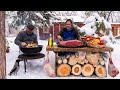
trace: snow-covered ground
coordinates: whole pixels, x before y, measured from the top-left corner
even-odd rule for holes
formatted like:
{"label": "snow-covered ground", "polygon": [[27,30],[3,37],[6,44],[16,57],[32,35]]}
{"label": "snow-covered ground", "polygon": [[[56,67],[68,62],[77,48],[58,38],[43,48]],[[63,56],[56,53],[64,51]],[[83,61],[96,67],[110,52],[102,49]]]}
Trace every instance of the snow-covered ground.
{"label": "snow-covered ground", "polygon": [[[99,78],[94,76],[92,77],[87,77],[75,76],[71,75],[73,76],[63,77],[51,77],[47,76],[47,75],[43,70],[44,62],[44,58],[37,60],[31,60],[29,61],[28,59],[27,66],[27,71],[28,72],[24,73],[24,62],[20,62],[20,68],[17,74],[18,75],[14,75],[10,76],[8,74],[13,67],[14,64],[19,54],[19,50],[18,46],[14,44],[14,41],[15,37],[6,37],[9,42],[10,46],[10,53],[6,53],[6,67],[7,79],[120,79],[120,74],[119,74],[114,78],[110,77],[107,73],[107,77],[103,78]],[[120,72],[120,62],[119,58],[120,54],[120,40],[118,40],[116,44],[112,44],[113,49],[114,47],[113,56],[113,62],[115,65],[119,70]],[[47,41],[41,40],[39,40],[39,44],[44,45],[44,46],[41,52],[42,53],[46,54],[46,51]],[[53,67],[54,67],[55,61],[55,56],[53,52],[51,50],[50,55],[50,62]],[[106,62],[106,66],[108,66],[108,62]],[[106,68],[107,70],[107,67]]]}

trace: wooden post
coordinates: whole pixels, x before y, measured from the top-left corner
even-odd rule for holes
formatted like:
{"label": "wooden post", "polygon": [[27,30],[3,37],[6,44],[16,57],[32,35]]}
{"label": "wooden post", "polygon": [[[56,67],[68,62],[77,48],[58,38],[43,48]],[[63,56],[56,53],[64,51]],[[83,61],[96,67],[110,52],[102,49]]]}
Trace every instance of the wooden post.
{"label": "wooden post", "polygon": [[60,22],[59,24],[59,33],[61,29],[60,26]]}
{"label": "wooden post", "polygon": [[39,32],[39,27],[36,28],[37,35],[38,41],[40,39]]}
{"label": "wooden post", "polygon": [[6,79],[6,55],[5,42],[5,11],[0,11],[0,79]]}
{"label": "wooden post", "polygon": [[53,42],[54,40],[54,23],[53,25]]}
{"label": "wooden post", "polygon": [[55,73],[57,77],[57,65],[58,59],[57,61],[58,56],[58,52],[54,52],[55,54]]}

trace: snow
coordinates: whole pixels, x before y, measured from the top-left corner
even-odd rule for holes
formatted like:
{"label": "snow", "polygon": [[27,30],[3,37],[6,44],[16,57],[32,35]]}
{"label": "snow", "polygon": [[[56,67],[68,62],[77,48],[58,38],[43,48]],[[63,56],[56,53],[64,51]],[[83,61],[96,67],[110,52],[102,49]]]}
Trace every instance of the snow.
{"label": "snow", "polygon": [[43,20],[47,20],[39,13],[34,13]]}
{"label": "snow", "polygon": [[89,17],[84,21],[85,24],[90,23],[94,21],[95,21],[95,17],[93,16]]}
{"label": "snow", "polygon": [[79,11],[55,11],[51,14],[54,14],[54,18],[56,19],[53,19],[52,17],[51,22],[65,22],[67,18],[68,19],[72,19],[74,23],[75,22],[84,22],[85,16],[83,12]]}
{"label": "snow", "polygon": [[108,23],[104,18],[99,16],[97,13],[93,13],[93,15],[87,18],[84,22],[86,24],[88,24],[94,22],[99,22],[99,23],[103,21],[105,25],[106,29],[111,29],[111,23]]}
{"label": "snow", "polygon": [[117,38],[115,37],[120,37],[120,34],[116,36],[113,37]]}
{"label": "snow", "polygon": [[109,23],[104,19],[103,18],[105,26],[107,29],[112,29],[111,24]]}
{"label": "snow", "polygon": [[[14,75],[10,76],[8,74],[13,67],[14,64],[19,54],[19,48],[18,46],[14,44],[14,41],[15,37],[7,37],[5,38],[9,41],[10,47],[10,53],[6,53],[6,67],[7,79],[113,79],[113,78],[108,75],[108,74],[107,72],[107,77],[103,78],[95,77],[96,76],[89,77],[75,76],[71,75],[73,76],[63,77],[51,77],[47,76],[47,75],[43,70],[44,62],[44,58],[37,60],[28,60],[27,65],[27,71],[28,72],[24,73],[24,63],[22,62],[20,62],[20,69],[17,74],[18,75]],[[120,48],[120,39],[119,41],[118,39],[116,44],[111,44],[111,47],[115,48],[114,49],[113,54],[112,52],[113,56],[113,62],[120,72],[120,62],[119,58],[120,54],[119,51],[120,53],[120,49],[117,48]],[[46,51],[47,41],[45,40],[39,40],[38,43],[44,46],[41,52],[42,54],[43,52],[46,56]],[[50,52],[50,62],[53,67],[55,67],[55,55],[51,50]],[[120,79],[120,74],[118,74],[114,79]],[[108,66],[108,61],[107,59],[106,66],[107,71],[108,69],[107,64]]]}
{"label": "snow", "polygon": [[23,24],[19,30],[20,30],[20,31],[25,29],[26,26],[24,25]]}
{"label": "snow", "polygon": [[52,22],[64,22],[68,19],[74,20],[72,21],[75,22],[84,22],[84,19],[80,17],[82,16],[56,16],[56,18],[60,18],[60,20],[54,19],[56,20],[52,20]]}
{"label": "snow", "polygon": [[[28,72],[24,73],[24,62],[20,62],[20,70],[19,70],[17,75],[9,76],[8,74],[13,67],[14,64],[19,54],[19,48],[18,46],[14,44],[14,41],[15,37],[6,37],[7,41],[8,40],[10,47],[10,53],[6,53],[6,69],[7,79],[100,79],[102,78],[94,77],[96,76],[90,77],[86,77],[76,76],[72,76],[74,75],[67,77],[51,77],[47,76],[47,74],[43,71],[44,61],[46,57],[44,58],[39,59],[35,60],[28,60],[27,65],[27,71]],[[99,17],[99,15],[95,13],[96,14],[94,14],[85,21],[86,25],[85,24],[82,28],[78,27],[81,33],[82,32],[86,32],[87,35],[91,35],[95,33],[96,28],[95,27],[95,20],[98,19],[97,23],[98,22],[102,22],[100,21],[104,20],[106,28],[110,30],[111,26],[110,23],[109,23],[106,21],[101,17]],[[120,72],[120,62],[119,58],[120,54],[120,49],[117,48],[120,48],[120,40],[118,39],[117,38],[116,43],[112,44],[109,38],[104,36],[104,37],[101,38],[107,41],[107,46],[110,46],[114,48],[114,50],[112,54],[113,58],[113,62]],[[84,22],[84,20],[82,17],[81,19],[80,12],[78,16],[57,16],[60,17],[62,22],[66,21],[66,19],[71,19],[75,22]],[[46,55],[46,47],[48,42],[45,40],[39,40],[38,43],[44,46],[41,52],[42,53]],[[55,67],[55,56],[54,52],[51,51],[50,54],[50,62],[53,67],[54,69]],[[113,79],[113,78],[108,75],[108,73],[107,72],[107,77],[103,78],[101,79]],[[44,20],[44,19],[41,14],[37,13],[36,15],[37,15]],[[114,79],[120,79],[120,74],[118,74]],[[106,62],[106,70],[108,70],[108,59]],[[110,34],[107,36],[112,36],[112,35],[111,31]],[[9,19],[8,20],[9,22]],[[56,21],[57,23],[57,20]]]}
{"label": "snow", "polygon": [[81,27],[80,32],[85,32],[87,36],[88,35],[93,35],[95,32],[95,30],[90,28],[84,27],[86,28],[82,28]]}

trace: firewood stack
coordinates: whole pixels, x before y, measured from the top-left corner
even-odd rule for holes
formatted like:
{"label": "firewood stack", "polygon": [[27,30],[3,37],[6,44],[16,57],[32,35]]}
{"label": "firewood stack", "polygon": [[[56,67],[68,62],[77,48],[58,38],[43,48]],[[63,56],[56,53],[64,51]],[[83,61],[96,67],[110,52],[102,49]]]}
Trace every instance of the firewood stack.
{"label": "firewood stack", "polygon": [[86,52],[88,53],[84,52],[79,52],[74,55],[70,55],[62,57],[58,57],[56,64],[57,68],[56,66],[57,70],[57,76],[63,77],[64,76],[74,75],[76,76],[81,75],[87,77],[91,77],[89,76],[96,75],[97,77],[101,77],[102,78],[107,76],[107,74],[105,65],[105,61],[101,54],[102,53],[94,53],[88,52],[90,53]]}

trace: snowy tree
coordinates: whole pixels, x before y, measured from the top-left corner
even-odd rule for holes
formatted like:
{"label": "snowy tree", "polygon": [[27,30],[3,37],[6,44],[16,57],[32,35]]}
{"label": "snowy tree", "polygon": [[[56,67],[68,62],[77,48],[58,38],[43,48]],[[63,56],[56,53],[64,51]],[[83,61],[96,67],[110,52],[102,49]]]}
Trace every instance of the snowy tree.
{"label": "snowy tree", "polygon": [[[45,27],[49,28],[52,24],[51,20],[53,19],[57,19],[53,12],[54,11],[6,11],[6,23],[5,21],[6,25],[6,36],[12,35],[16,35],[19,31],[24,30],[25,30],[27,24],[32,24],[36,27],[35,34],[37,34],[38,39],[39,37],[39,27]],[[15,31],[16,30],[18,31]]]}
{"label": "snowy tree", "polygon": [[111,24],[104,19],[104,17],[101,17],[97,14],[99,13],[94,13],[94,14],[87,18],[84,23],[86,24],[80,28],[79,29],[82,36],[87,35],[94,35],[98,36],[98,35],[102,37],[100,38],[106,39],[107,42],[114,42],[115,40],[112,34],[112,30],[111,32],[112,29]]}
{"label": "snowy tree", "polygon": [[[42,27],[43,26],[49,27],[49,26],[53,24],[50,22],[50,19],[54,19],[52,18],[57,19],[53,13],[52,11],[10,11],[7,16],[8,16],[8,18],[12,17],[12,22],[10,22],[10,27],[13,27],[21,25],[26,25],[30,23],[31,24]],[[13,13],[14,12],[17,14],[14,16],[9,15],[12,13]]]}
{"label": "snowy tree", "polygon": [[114,14],[114,11],[87,11],[86,10],[85,15],[89,17],[90,16],[94,13],[98,13],[101,17],[104,17],[108,22],[110,19],[113,12]]}
{"label": "snowy tree", "polygon": [[120,23],[120,17],[119,19],[120,15],[120,11],[86,11],[84,12],[86,16],[87,17],[88,17],[92,15],[94,13],[98,13],[100,16],[105,18],[108,22],[115,23]]}
{"label": "snowy tree", "polygon": [[[109,46],[110,47],[112,43],[116,42],[115,41],[114,37],[113,37],[111,24],[106,20],[105,21],[104,17],[99,17],[101,16],[97,14],[99,13],[94,13],[84,21],[85,25],[80,28],[81,27],[77,27],[80,32],[81,37],[83,37],[87,35],[92,36],[90,35],[94,35],[94,37],[96,37],[100,36],[101,40],[105,40],[106,42],[106,46]],[[108,53],[103,53],[103,56],[106,58],[108,58]]]}

